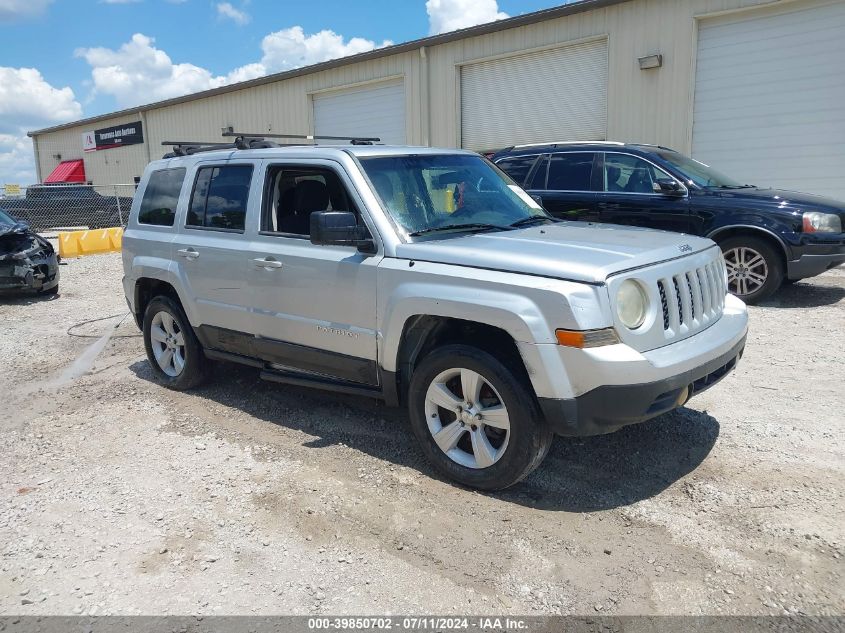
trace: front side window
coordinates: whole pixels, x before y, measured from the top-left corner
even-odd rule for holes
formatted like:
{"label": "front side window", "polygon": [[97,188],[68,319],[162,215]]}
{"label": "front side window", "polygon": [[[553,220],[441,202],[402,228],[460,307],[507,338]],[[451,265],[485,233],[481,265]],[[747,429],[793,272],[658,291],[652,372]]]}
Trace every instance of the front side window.
{"label": "front side window", "polygon": [[670,175],[645,160],[632,155],[607,153],[604,158],[604,192],[642,193],[655,194],[654,183],[659,179],[672,179]]}
{"label": "front side window", "polygon": [[751,185],[745,185],[720,173],[707,165],[677,152],[669,150],[660,150],[655,153],[683,174],[690,182],[704,188],[712,188],[733,189],[751,187]]}
{"label": "front side window", "polygon": [[186,168],[174,168],[155,171],[151,174],[142,199],[137,222],[144,224],[163,226],[173,226],[177,205],[186,172]]}
{"label": "front side window", "polygon": [[522,186],[538,157],[536,154],[531,156],[518,156],[501,160],[496,163],[498,167],[504,171],[518,184]]}
{"label": "front side window", "polygon": [[303,165],[281,165],[269,167],[265,187],[265,206],[263,210],[261,228],[262,232],[281,233],[305,237],[310,236],[310,217],[312,213],[322,211],[347,211],[355,213],[361,225],[361,217],[345,187],[336,173],[330,169]]}
{"label": "front side window", "polygon": [[548,217],[541,207],[506,175],[480,156],[460,154],[422,154],[417,155],[362,157],[360,161],[382,204],[393,220],[411,235],[443,230],[500,229],[519,221],[534,217]]}
{"label": "front side window", "polygon": [[587,152],[582,153],[560,153],[551,155],[548,167],[548,181],[545,188],[554,191],[591,191],[591,179],[594,154]]}
{"label": "front side window", "polygon": [[198,169],[185,226],[243,231],[253,167],[250,165],[205,166]]}

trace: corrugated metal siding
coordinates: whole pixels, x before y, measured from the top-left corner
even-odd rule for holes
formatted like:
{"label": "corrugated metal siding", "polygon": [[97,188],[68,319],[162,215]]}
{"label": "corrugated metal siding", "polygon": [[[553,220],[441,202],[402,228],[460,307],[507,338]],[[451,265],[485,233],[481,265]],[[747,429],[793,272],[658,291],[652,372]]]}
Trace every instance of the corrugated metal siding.
{"label": "corrugated metal siding", "polygon": [[752,12],[738,17],[730,16],[702,22],[699,37],[693,153],[697,158],[744,182],[841,198],[845,198],[845,107],[845,2],[813,6],[795,5]]}
{"label": "corrugated metal siding", "polygon": [[607,42],[603,39],[462,66],[460,75],[461,91],[462,147],[478,151],[493,150],[509,145],[550,141],[605,140],[607,127]]}
{"label": "corrugated metal siding", "polygon": [[375,137],[387,144],[406,144],[405,102],[404,79],[384,82],[370,82],[350,89],[334,90],[313,94],[314,131],[316,135],[338,136],[347,134],[362,137]]}
{"label": "corrugated metal siding", "polygon": [[[693,78],[697,28],[695,18],[747,7],[771,4],[770,0],[634,0],[621,4],[451,42],[426,47],[428,78],[421,74],[421,58],[418,51],[399,53],[241,90],[146,111],[146,136],[153,159],[162,156],[161,140],[169,139],[219,140],[220,128],[229,125],[249,131],[313,131],[309,93],[394,76],[404,76],[406,100],[406,142],[451,147],[460,145],[460,65],[601,36],[608,37],[608,94],[607,133],[608,139],[658,143],[689,151],[691,143]],[[86,154],[86,172],[96,183],[125,182],[142,173],[147,160],[146,148],[141,145]],[[81,157],[81,135],[88,125],[41,135],[38,140],[40,173],[48,174],[57,163],[50,155],[61,152],[63,160]],[[664,54],[664,68],[641,72],[636,58],[656,51]],[[96,123],[99,128],[139,119],[132,115]],[[420,102],[428,91],[427,108]]]}

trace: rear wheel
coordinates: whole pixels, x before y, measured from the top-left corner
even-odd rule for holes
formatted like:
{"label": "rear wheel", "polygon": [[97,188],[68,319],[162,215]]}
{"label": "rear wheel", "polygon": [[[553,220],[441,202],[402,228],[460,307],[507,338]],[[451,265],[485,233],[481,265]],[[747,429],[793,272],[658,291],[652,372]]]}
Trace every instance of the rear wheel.
{"label": "rear wheel", "polygon": [[535,469],[547,454],[553,437],[528,386],[497,359],[479,349],[462,345],[449,345],[436,350],[422,360],[412,376],[409,393],[409,405],[412,428],[430,462],[442,474],[462,484],[484,490],[502,489],[517,483]]}
{"label": "rear wheel", "polygon": [[728,270],[728,290],[750,305],[770,297],[780,287],[784,276],[784,266],[781,256],[771,244],[764,239],[744,235],[729,238],[720,243]]}
{"label": "rear wheel", "polygon": [[207,363],[201,346],[180,305],[168,297],[159,296],[151,300],[145,311],[143,326],[144,342],[149,362],[158,381],[172,389],[185,390],[197,386],[205,380],[207,373]]}

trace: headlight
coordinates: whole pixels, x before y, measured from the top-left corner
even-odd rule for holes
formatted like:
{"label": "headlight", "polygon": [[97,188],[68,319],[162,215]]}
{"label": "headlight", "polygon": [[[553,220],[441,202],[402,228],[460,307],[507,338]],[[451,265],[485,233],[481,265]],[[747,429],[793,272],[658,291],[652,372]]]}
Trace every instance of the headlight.
{"label": "headlight", "polygon": [[835,214],[830,214],[818,212],[805,212],[803,215],[803,231],[807,233],[821,232],[842,233],[842,224],[839,216]]}
{"label": "headlight", "polygon": [[645,320],[648,304],[648,300],[646,295],[640,284],[632,280],[626,280],[620,286],[616,296],[617,312],[618,316],[623,325],[632,330],[641,326]]}

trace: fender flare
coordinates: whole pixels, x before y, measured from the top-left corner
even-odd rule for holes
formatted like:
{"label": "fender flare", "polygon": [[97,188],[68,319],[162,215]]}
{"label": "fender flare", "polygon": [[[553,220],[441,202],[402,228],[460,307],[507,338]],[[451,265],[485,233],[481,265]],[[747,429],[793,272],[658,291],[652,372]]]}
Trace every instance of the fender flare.
{"label": "fender flare", "polygon": [[785,261],[790,260],[790,252],[788,247],[782,238],[772,231],[764,227],[744,224],[734,224],[718,227],[707,234],[706,237],[718,243],[717,237],[721,233],[735,229],[739,229],[762,233],[774,239],[780,246]]}

